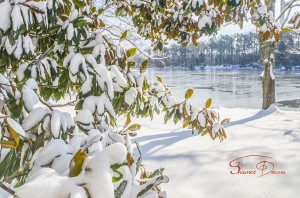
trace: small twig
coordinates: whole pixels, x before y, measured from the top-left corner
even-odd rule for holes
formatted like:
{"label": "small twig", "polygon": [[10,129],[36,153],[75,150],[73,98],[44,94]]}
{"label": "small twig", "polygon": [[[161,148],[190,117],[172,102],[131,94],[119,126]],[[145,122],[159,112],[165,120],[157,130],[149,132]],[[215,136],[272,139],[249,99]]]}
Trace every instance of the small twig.
{"label": "small twig", "polygon": [[46,106],[52,111],[53,111],[53,110],[52,106],[48,104],[48,103],[41,99],[43,98],[39,97],[40,102]]}
{"label": "small twig", "polygon": [[292,4],[296,2],[297,1],[299,0],[293,0],[290,2],[288,2],[288,6],[287,4],[285,8],[276,19],[275,22],[277,22],[286,11],[292,7]]}
{"label": "small twig", "polygon": [[16,192],[11,189],[7,187],[7,186],[2,183],[0,183],[0,188],[1,188],[10,194],[12,195],[16,194],[14,193]]}
{"label": "small twig", "polygon": [[46,106],[52,111],[53,111],[53,108],[56,107],[72,106],[76,106],[75,105],[76,100],[68,102],[64,104],[51,104],[45,101],[41,98],[39,98],[40,102]]}
{"label": "small twig", "polygon": [[[136,44],[127,38],[125,38],[125,40],[131,43],[142,55],[150,59],[157,60],[163,61],[161,60],[165,59],[164,57],[160,58],[154,57],[152,57],[144,53],[143,50],[139,49],[140,48],[136,46]],[[110,29],[105,28],[104,29],[104,30],[110,33],[114,36],[118,37],[120,37],[109,30]]]}

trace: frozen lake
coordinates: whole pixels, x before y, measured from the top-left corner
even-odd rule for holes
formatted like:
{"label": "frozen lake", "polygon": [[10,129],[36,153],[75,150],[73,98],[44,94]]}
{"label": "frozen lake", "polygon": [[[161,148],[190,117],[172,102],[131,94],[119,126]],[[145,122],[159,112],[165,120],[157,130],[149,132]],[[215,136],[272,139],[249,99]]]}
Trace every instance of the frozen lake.
{"label": "frozen lake", "polygon": [[[173,69],[167,68],[163,69],[149,68],[147,72],[150,81],[154,79],[158,75],[162,77],[164,83],[169,86],[173,94],[176,98],[183,99],[184,97],[185,90],[189,88],[193,88],[195,92],[192,98],[194,104],[204,105],[205,102],[210,96],[213,100],[212,107],[218,107],[220,106],[234,108],[238,107],[245,108],[261,108],[262,100],[262,87],[260,77],[259,78],[261,71],[255,70],[193,70]],[[277,104],[281,109],[290,110],[300,110],[300,71],[278,71],[275,73],[276,79],[276,96]]]}

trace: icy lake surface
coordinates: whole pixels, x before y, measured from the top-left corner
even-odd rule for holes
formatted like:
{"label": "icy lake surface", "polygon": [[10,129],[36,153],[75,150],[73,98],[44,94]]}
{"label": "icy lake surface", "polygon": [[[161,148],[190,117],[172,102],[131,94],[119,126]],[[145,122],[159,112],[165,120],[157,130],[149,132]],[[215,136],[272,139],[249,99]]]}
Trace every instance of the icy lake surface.
{"label": "icy lake surface", "polygon": [[[245,108],[261,108],[262,100],[262,87],[260,77],[259,78],[261,71],[255,70],[189,70],[164,68],[166,69],[149,68],[147,72],[150,81],[154,79],[157,75],[162,77],[164,83],[169,86],[174,96],[179,99],[183,99],[184,97],[185,90],[192,87],[195,91],[192,99],[194,104],[203,105],[210,96],[213,100],[212,106],[216,108],[220,106],[232,108],[236,108],[240,107]],[[300,71],[278,71],[275,73],[276,81],[276,96],[277,104],[281,109],[290,110],[300,110]]]}

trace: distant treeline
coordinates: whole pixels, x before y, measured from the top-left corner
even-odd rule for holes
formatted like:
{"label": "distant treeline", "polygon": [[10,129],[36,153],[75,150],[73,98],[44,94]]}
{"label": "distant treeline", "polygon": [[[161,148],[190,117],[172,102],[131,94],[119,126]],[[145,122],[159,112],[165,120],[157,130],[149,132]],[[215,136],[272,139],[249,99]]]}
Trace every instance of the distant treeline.
{"label": "distant treeline", "polygon": [[[224,35],[216,37],[212,37],[205,41],[198,42],[198,47],[195,47],[192,43],[185,47],[175,44],[163,48],[163,52],[157,51],[153,52],[155,57],[165,57],[163,61],[155,60],[149,60],[149,66],[161,67],[168,66],[175,66],[192,67],[202,65],[261,65],[260,50],[257,35],[253,32],[245,34]],[[276,60],[276,66],[285,67],[300,65],[300,38],[299,34],[293,34],[282,34],[281,37],[280,42],[277,47],[277,51],[275,56]]]}

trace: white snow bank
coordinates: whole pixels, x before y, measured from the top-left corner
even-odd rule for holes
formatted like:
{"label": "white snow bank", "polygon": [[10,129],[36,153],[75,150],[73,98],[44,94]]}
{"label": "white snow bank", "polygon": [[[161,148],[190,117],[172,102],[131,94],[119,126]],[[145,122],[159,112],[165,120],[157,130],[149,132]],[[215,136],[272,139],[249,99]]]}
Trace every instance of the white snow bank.
{"label": "white snow bank", "polygon": [[[299,196],[300,190],[299,186],[300,180],[300,112],[284,111],[279,111],[277,107],[274,105],[267,110],[243,109],[221,109],[215,110],[220,113],[222,117],[231,117],[231,122],[225,126],[228,138],[223,142],[211,141],[209,137],[202,137],[198,135],[192,135],[190,130],[182,129],[181,124],[175,125],[170,122],[166,125],[163,125],[163,114],[151,121],[147,119],[137,119],[132,121],[142,124],[142,131],[141,135],[134,139],[140,143],[141,148],[143,155],[144,163],[149,170],[161,167],[165,168],[165,174],[170,177],[170,183],[162,185],[162,189],[167,191],[168,197],[177,198],[188,197],[186,198],[203,197],[209,198],[222,197],[245,197],[250,198],[265,197],[280,198],[284,197],[295,198]],[[229,162],[234,159],[248,154],[255,154],[266,155],[272,157],[276,169],[285,170],[286,174],[277,175],[273,174],[269,174],[262,177],[257,177],[260,175],[234,175],[229,172],[233,170],[229,165]],[[244,161],[246,164],[251,161]]]}

